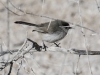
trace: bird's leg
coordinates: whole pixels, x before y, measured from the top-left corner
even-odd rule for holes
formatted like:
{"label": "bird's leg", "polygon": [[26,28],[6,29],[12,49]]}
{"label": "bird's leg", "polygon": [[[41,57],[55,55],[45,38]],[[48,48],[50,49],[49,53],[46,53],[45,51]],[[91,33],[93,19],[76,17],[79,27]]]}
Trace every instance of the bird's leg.
{"label": "bird's leg", "polygon": [[59,44],[60,46],[60,42],[58,45],[55,41],[54,45],[55,43],[56,47],[60,47]]}
{"label": "bird's leg", "polygon": [[46,48],[48,48],[44,43],[43,41],[43,50],[44,48],[46,52],[47,51]]}

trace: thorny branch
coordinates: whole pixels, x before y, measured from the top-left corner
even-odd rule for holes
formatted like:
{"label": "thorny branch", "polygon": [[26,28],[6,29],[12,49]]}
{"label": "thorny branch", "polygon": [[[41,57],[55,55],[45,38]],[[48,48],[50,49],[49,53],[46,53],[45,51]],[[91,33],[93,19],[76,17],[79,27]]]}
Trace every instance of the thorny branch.
{"label": "thorny branch", "polygon": [[[31,48],[30,48],[24,52],[21,52],[24,54],[22,54],[16,58],[13,59],[8,62],[0,62],[2,64],[3,64],[1,68],[0,66],[0,70],[2,70],[9,65],[14,61],[16,61],[20,59],[21,57],[22,59],[24,55],[28,53],[29,53],[30,49],[31,51],[33,47],[34,48],[36,49],[34,50],[41,51],[41,46],[40,46],[35,42],[30,39],[26,39],[31,42],[33,43],[31,44],[33,44]],[[8,51],[2,51],[1,53],[0,51],[0,56],[4,56],[5,54],[9,54],[10,52]],[[18,50],[14,50],[10,51],[13,53],[18,52]],[[12,66],[12,65],[11,64],[11,66]]]}
{"label": "thorny branch", "polygon": [[[73,49],[68,49],[57,47],[51,47],[47,48],[47,51],[51,51],[54,52],[58,51],[59,52],[68,53],[80,55],[87,55],[85,50],[76,49],[72,48]],[[32,48],[29,49],[23,53],[24,55],[30,51],[31,53],[33,51],[33,52],[41,51],[45,51],[41,48],[43,47],[39,45],[35,42],[30,39],[27,40],[31,42],[32,42]],[[95,51],[97,50],[92,51],[88,50],[88,55],[100,55],[100,51]],[[9,51],[2,51],[1,53],[0,51],[0,56],[5,56],[3,55],[9,54]],[[18,49],[14,49],[16,50],[11,50],[12,53],[18,52]],[[34,48],[34,50],[35,51],[31,50],[32,49]]]}
{"label": "thorny branch", "polygon": [[[14,60],[15,61],[20,60],[18,59],[23,58],[24,55],[32,51],[34,52],[41,51],[45,51],[41,48],[43,47],[39,45],[35,42],[30,39],[26,39],[32,43],[32,44],[31,48],[27,49],[27,51],[23,52],[23,54],[19,56],[15,59],[12,60],[8,62],[0,62],[2,64],[3,64],[1,68],[0,66],[0,70],[2,70],[8,66],[9,65],[10,65],[10,69],[9,73],[10,75],[12,68]],[[72,49],[68,49],[57,47],[49,47],[48,46],[47,51],[53,52],[57,52],[58,51],[59,52],[68,53],[80,55],[87,55],[87,54],[86,50]],[[88,55],[100,55],[100,51],[88,51]],[[2,52],[1,51],[0,56],[3,56],[9,53],[9,51],[4,51],[6,52]],[[12,53],[18,52],[18,50],[12,50]],[[37,51],[32,50],[33,48]]]}

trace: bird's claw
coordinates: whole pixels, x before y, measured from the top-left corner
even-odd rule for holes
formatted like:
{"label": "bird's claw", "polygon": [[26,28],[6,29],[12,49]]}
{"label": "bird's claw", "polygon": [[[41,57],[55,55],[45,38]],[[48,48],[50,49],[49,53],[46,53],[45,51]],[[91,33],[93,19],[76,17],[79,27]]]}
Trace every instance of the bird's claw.
{"label": "bird's claw", "polygon": [[56,46],[57,47],[62,47],[58,45],[60,45],[60,42],[59,44],[55,43],[54,43]]}

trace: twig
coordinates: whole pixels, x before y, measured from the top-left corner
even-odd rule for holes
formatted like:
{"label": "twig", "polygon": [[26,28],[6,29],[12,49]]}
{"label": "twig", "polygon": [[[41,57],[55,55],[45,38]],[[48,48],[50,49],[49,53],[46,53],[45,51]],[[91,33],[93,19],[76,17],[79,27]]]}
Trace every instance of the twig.
{"label": "twig", "polygon": [[[10,64],[11,64],[11,62],[16,61],[24,56],[22,56],[22,55],[20,56],[15,59],[15,57],[11,60],[10,61],[10,62],[0,62],[1,63],[5,64],[1,66],[3,66],[4,67],[0,67],[0,70],[4,69],[6,67]],[[33,47],[27,50],[28,51],[23,52],[23,55],[27,54],[28,52],[29,54],[29,52]],[[7,53],[8,54],[10,52],[3,52],[2,54],[5,55],[3,53]],[[17,54],[19,51],[18,49]],[[15,52],[17,51],[12,51]]]}
{"label": "twig", "polygon": [[79,65],[80,56],[79,54],[78,60],[76,66],[75,75],[77,74],[77,72]]}
{"label": "twig", "polygon": [[27,40],[28,34],[26,30],[26,38],[23,44],[19,50],[18,51],[13,58],[13,59],[11,59],[12,61],[15,57],[18,56],[18,54],[20,54],[27,42]]}
{"label": "twig", "polygon": [[95,0],[99,13],[100,11],[100,7],[97,1],[98,0]]}
{"label": "twig", "polygon": [[14,14],[18,16],[23,16],[21,15],[20,15],[14,12],[6,6],[5,7],[4,3],[0,0],[0,3],[8,10]]}
{"label": "twig", "polygon": [[19,75],[19,70],[21,69],[22,63],[22,59],[18,69],[17,74],[18,75]]}
{"label": "twig", "polygon": [[[10,14],[8,10],[7,11],[7,47],[9,51],[10,39],[10,22],[9,17],[10,19]],[[9,10],[9,1],[7,0],[7,7]]]}
{"label": "twig", "polygon": [[[86,50],[72,49],[68,49],[57,47],[50,47],[46,49],[48,50],[46,51],[53,52],[57,52],[58,51],[59,52],[68,53],[80,55],[87,55],[87,51]],[[0,67],[0,70],[2,70],[10,64],[11,64],[11,62],[19,60],[21,57],[22,59],[24,55],[28,53],[32,50],[33,52],[37,52],[38,50],[37,51],[33,51],[32,48],[33,48],[37,49],[38,48],[35,48],[34,41],[33,42],[31,39],[30,43],[32,41],[33,44],[33,47],[32,45],[30,49],[29,47],[28,50],[24,52],[23,51],[23,56],[21,55],[15,59],[14,59],[9,62],[0,62],[0,63],[5,65],[1,65],[4,67]],[[88,51],[88,55],[100,55],[100,51]],[[1,54],[5,55],[2,53],[8,54],[10,52],[8,51],[6,52],[1,52],[0,54]],[[12,50],[12,53],[17,52],[17,50]],[[41,47],[38,45],[37,43],[37,47]],[[35,41],[35,43],[36,43],[36,42]],[[42,51],[42,50],[41,49],[41,51]],[[44,51],[43,50],[43,52],[44,52]],[[61,71],[61,73],[62,73],[62,72]]]}
{"label": "twig", "polygon": [[[2,51],[1,53],[0,51],[0,56],[4,56],[6,54],[10,54],[10,52],[8,51]],[[14,49],[16,50],[11,50],[11,52],[12,54],[19,51],[17,50],[19,49]]]}
{"label": "twig", "polygon": [[[7,9],[8,7],[7,12],[7,50],[12,54],[10,50],[9,51],[10,45],[10,14],[8,8],[9,10],[9,1],[7,0]],[[9,61],[9,56],[8,59]]]}
{"label": "twig", "polygon": [[[47,51],[53,52],[57,52],[58,51],[59,52],[68,53],[80,55],[87,55],[87,54],[86,50],[72,49],[66,49],[58,47],[49,47],[51,48],[47,48]],[[29,50],[30,52],[32,48],[34,47],[31,48],[27,50],[27,51],[23,52],[23,56],[19,56],[19,57],[15,59],[10,61],[11,62],[0,62],[0,63],[5,65],[1,65],[5,67],[0,67],[0,70],[2,70],[14,61],[16,61],[20,59],[21,57],[22,59],[24,55],[28,53],[29,53]],[[100,55],[100,51],[88,51],[88,55]],[[8,52],[4,52],[0,54],[6,53],[4,54],[6,54],[10,53]],[[13,53],[17,51],[15,50],[11,52],[13,52]],[[34,53],[35,51],[32,50]],[[11,73],[11,71],[8,72]],[[34,44],[34,43],[33,42],[33,44]],[[38,44],[37,43],[37,45],[38,45]],[[41,49],[41,51],[42,51],[42,50]],[[36,51],[36,52],[37,52],[38,51]],[[11,66],[12,68],[12,65]],[[11,70],[11,69],[10,68],[10,70]],[[61,73],[62,75],[62,72]]]}
{"label": "twig", "polygon": [[0,67],[0,71],[6,68],[10,63],[11,62],[0,62],[2,65],[2,67]]}
{"label": "twig", "polygon": [[21,50],[23,50],[23,48],[26,44],[27,43],[27,39],[26,38],[23,44],[16,54],[15,55],[11,60],[12,60],[16,57],[17,57]]}
{"label": "twig", "polygon": [[[32,70],[33,75],[36,75],[32,67],[28,67]],[[27,66],[29,66],[29,65],[28,61],[24,58],[25,63],[26,61]]]}
{"label": "twig", "polygon": [[10,62],[10,67],[8,75],[10,75],[12,70],[13,65],[13,61]]}
{"label": "twig", "polygon": [[76,26],[82,28],[83,28],[92,32],[100,35],[100,33],[96,31],[86,27],[82,26],[78,24],[68,22],[71,24],[73,25],[71,26]]}
{"label": "twig", "polygon": [[[74,49],[73,48],[71,49],[60,48],[60,47],[49,47],[47,49],[48,52],[63,52],[63,53],[77,54],[77,55],[87,55],[86,53],[86,50]],[[88,55],[100,55],[100,51],[96,51],[95,49],[94,51],[90,51],[90,50],[88,50]],[[4,55],[9,54],[9,51],[2,51],[2,52],[0,52],[0,56],[4,56]],[[38,50],[36,50],[37,48],[35,50],[30,50],[30,52],[38,52]],[[12,53],[15,53],[19,51],[16,49],[16,50],[12,50]],[[41,52],[44,52],[44,49],[43,50],[41,49]],[[37,47],[40,47],[37,43],[38,46]],[[36,43],[36,42],[35,42]],[[42,47],[42,46],[41,46]],[[32,48],[31,48],[32,49]],[[40,50],[40,49],[39,50]],[[39,52],[40,52],[40,51]],[[25,54],[26,54],[26,53]]]}
{"label": "twig", "polygon": [[[54,20],[55,20],[57,19],[45,16],[35,14],[28,12],[26,12],[21,9],[20,9],[17,7],[9,0],[10,3],[13,7],[21,12],[24,12],[22,13],[27,14],[39,17],[46,18]],[[43,7],[43,6],[42,5],[42,7]],[[17,15],[18,15],[18,14],[17,13]]]}
{"label": "twig", "polygon": [[[58,47],[51,47],[47,48],[47,51],[54,52],[60,52],[73,54],[82,55],[87,55],[86,50],[74,49],[75,48],[71,49],[67,49]],[[88,55],[100,55],[100,51],[89,51],[88,49]]]}
{"label": "twig", "polygon": [[[87,56],[88,60],[88,64],[91,75],[93,75],[91,68],[89,57],[88,52],[88,46],[86,41],[87,41],[86,37],[84,33],[84,29],[82,27],[82,30],[81,31],[84,38],[84,42],[86,49]],[[79,14],[81,25],[83,27],[83,22],[81,13],[80,4],[80,0],[78,0],[77,4],[78,2]]]}

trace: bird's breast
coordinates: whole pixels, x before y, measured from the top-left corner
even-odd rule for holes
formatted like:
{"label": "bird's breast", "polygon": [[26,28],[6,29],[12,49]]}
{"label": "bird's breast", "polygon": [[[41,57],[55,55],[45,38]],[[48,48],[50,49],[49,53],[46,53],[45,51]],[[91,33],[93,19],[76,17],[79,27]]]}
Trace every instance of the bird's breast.
{"label": "bird's breast", "polygon": [[65,37],[67,33],[66,32],[58,31],[60,32],[55,32],[51,34],[45,33],[47,34],[42,33],[41,36],[42,34],[42,40],[50,43],[53,43],[58,41]]}

